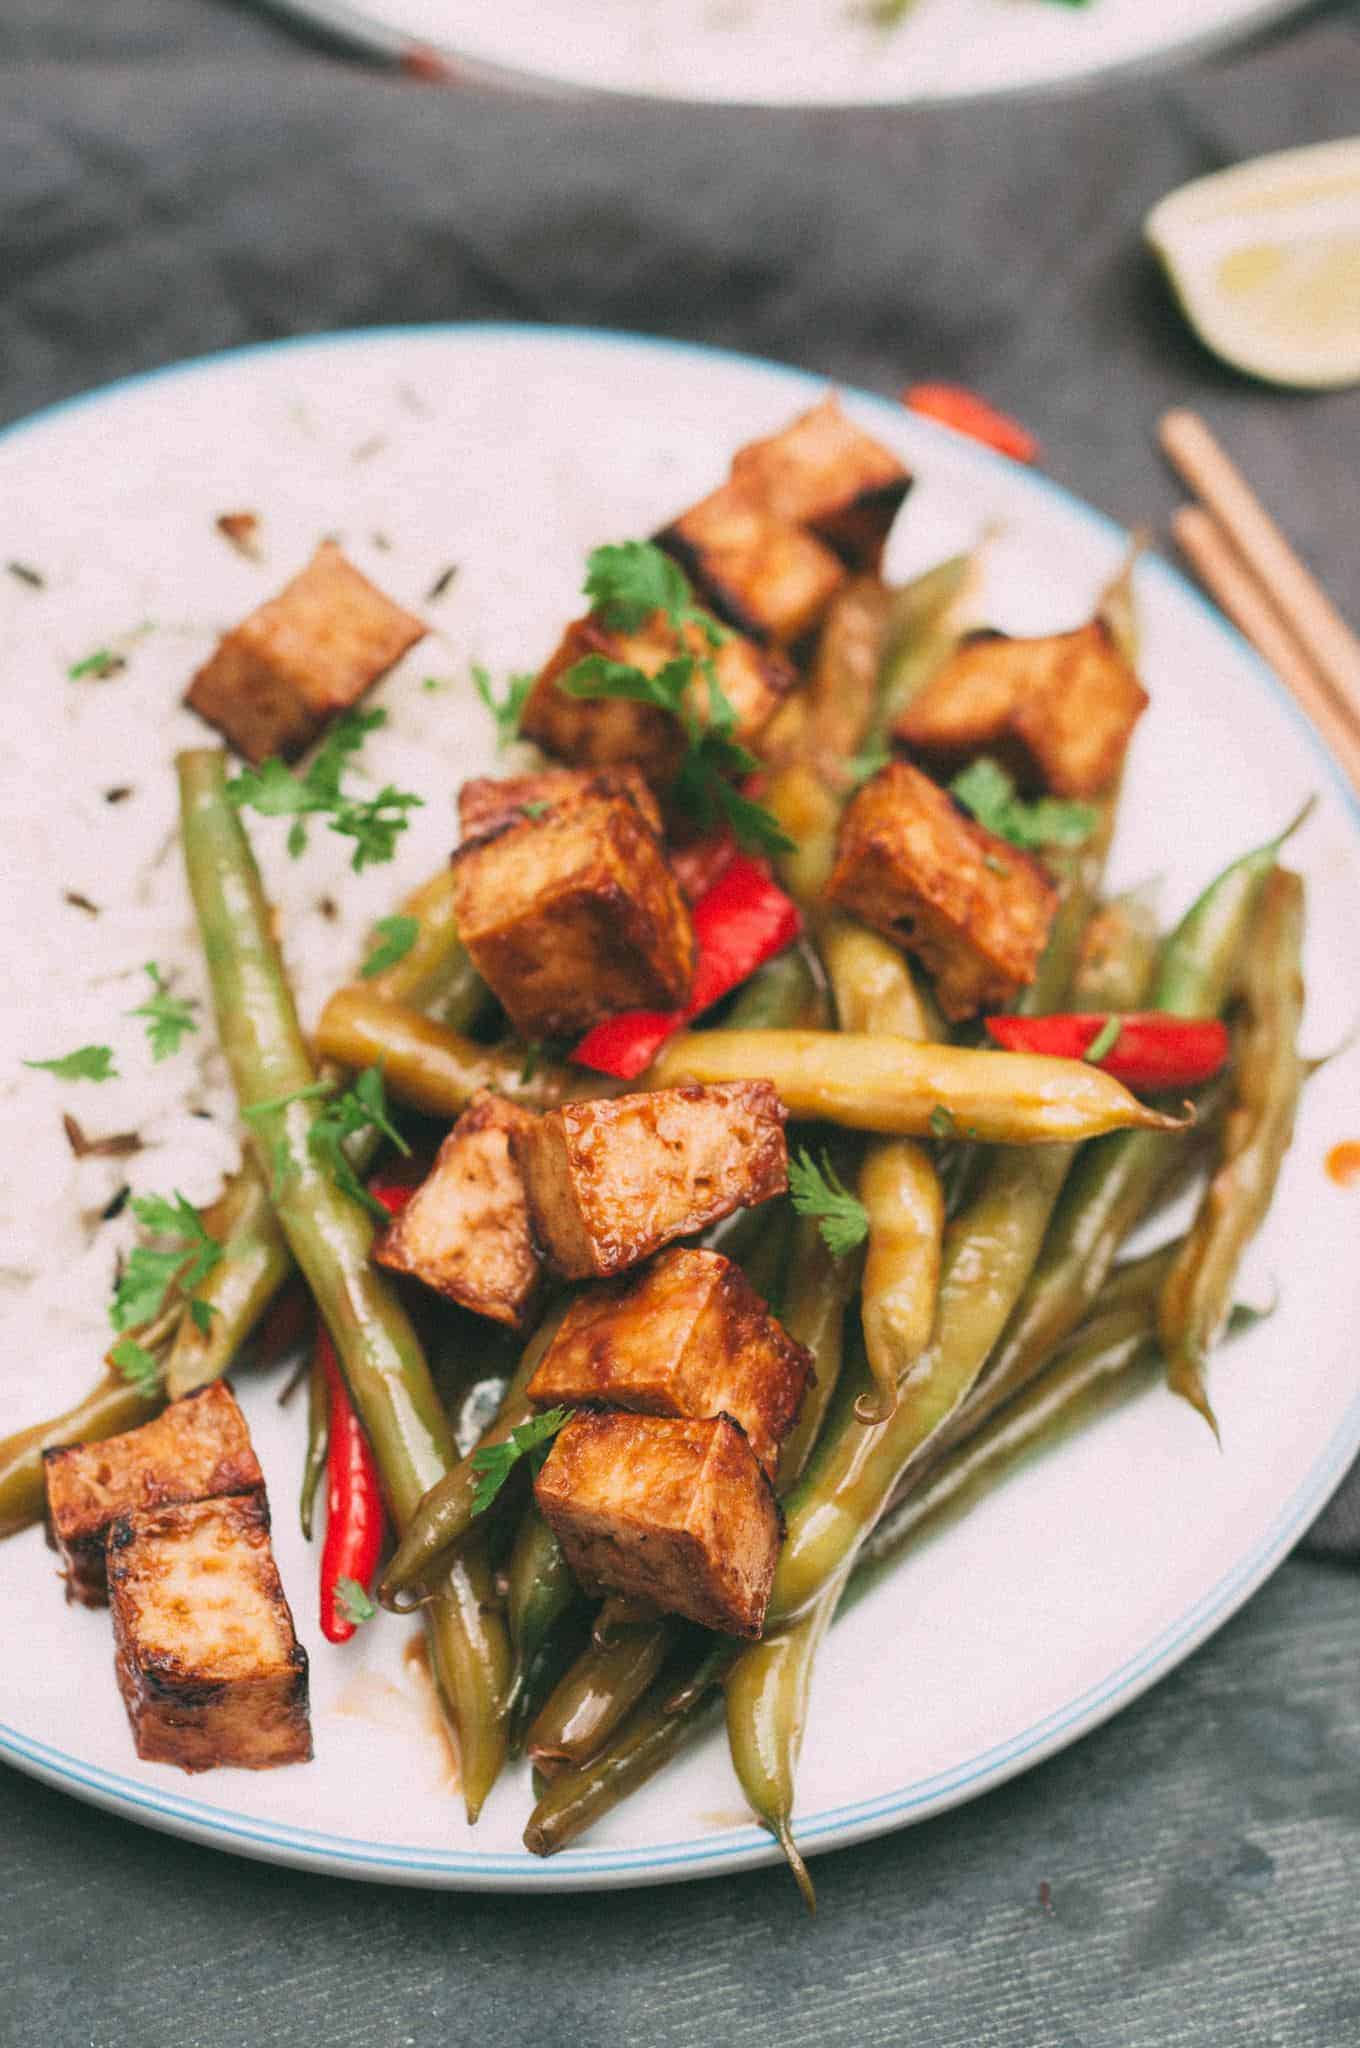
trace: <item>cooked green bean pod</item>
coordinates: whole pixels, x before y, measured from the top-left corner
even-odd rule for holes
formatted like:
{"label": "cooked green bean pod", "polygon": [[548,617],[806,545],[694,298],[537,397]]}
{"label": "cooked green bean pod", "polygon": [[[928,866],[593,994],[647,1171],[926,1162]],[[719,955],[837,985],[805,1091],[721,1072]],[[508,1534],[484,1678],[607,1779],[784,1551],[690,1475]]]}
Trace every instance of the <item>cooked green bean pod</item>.
{"label": "cooked green bean pod", "polygon": [[858,1194],[868,1216],[869,1230],[863,1274],[862,1328],[867,1359],[876,1390],[872,1398],[862,1398],[857,1411],[862,1422],[885,1421],[893,1412],[902,1380],[927,1347],[934,1327],[944,1225],[943,1194],[933,1160],[924,1146],[908,1138],[879,1141],[867,1151],[858,1176]]}
{"label": "cooked green bean pod", "polygon": [[299,1520],[304,1537],[310,1541],[312,1536],[316,1493],[326,1472],[329,1447],[329,1387],[321,1355],[315,1345],[308,1372],[307,1440],[299,1498]]}
{"label": "cooked green bean pod", "polygon": [[1070,1009],[1080,1013],[1127,1010],[1136,1007],[1151,984],[1155,970],[1159,939],[1152,889],[1143,886],[1124,893],[1098,906],[1085,927],[1070,990]]}
{"label": "cooked green bean pod", "polygon": [[454,885],[452,869],[447,865],[402,901],[400,915],[415,919],[418,929],[413,943],[398,961],[354,985],[383,1001],[407,1005],[458,1031],[467,1031],[490,1004],[489,991],[471,963],[459,937],[454,912]]}
{"label": "cooked green bean pod", "polygon": [[566,1667],[562,1653],[571,1644],[578,1644],[590,1607],[571,1572],[558,1539],[531,1500],[521,1520],[507,1567],[507,1612],[515,1663],[507,1711],[512,1753],[518,1753],[525,1730]]}
{"label": "cooked green bean pod", "polygon": [[765,963],[738,991],[724,1019],[726,1028],[738,1029],[825,1028],[830,1024],[830,1003],[826,988],[805,940],[792,946]]}
{"label": "cooked green bean pod", "polygon": [[[351,1397],[371,1443],[396,1527],[405,1528],[428,1489],[456,1462],[456,1449],[414,1330],[393,1289],[369,1258],[374,1229],[366,1211],[339,1190],[310,1150],[309,1138],[320,1109],[311,1093],[316,1073],[300,1031],[255,863],[238,814],[225,794],[225,755],[215,750],[194,750],[178,756],[184,854],[210,975],[219,1032],[243,1109],[257,1110],[249,1121],[260,1167],[274,1178],[275,1213],[335,1344]],[[484,1547],[474,1542],[459,1554],[424,1612],[438,1686],[456,1721],[467,1811],[474,1819],[501,1766],[505,1749],[503,1706],[509,1678],[509,1643]]]}
{"label": "cooked green bean pod", "polygon": [[979,549],[946,559],[894,591],[879,682],[878,701],[864,740],[865,748],[883,744],[894,723],[930,677],[954,651],[965,629],[963,620],[975,592],[981,561]]}
{"label": "cooked green bean pod", "polygon": [[144,1392],[112,1371],[67,1412],[19,1431],[0,1443],[0,1539],[16,1534],[42,1519],[45,1506],[43,1450],[72,1443],[100,1441],[136,1427],[158,1414],[165,1404],[164,1391]]}
{"label": "cooked green bean pod", "polygon": [[818,922],[818,944],[835,999],[838,1024],[844,1032],[899,1036],[919,1041],[937,1041],[946,1035],[933,1001],[923,984],[916,979],[904,954],[886,938],[851,917],[833,911]]}
{"label": "cooked green bean pod", "polygon": [[1206,1359],[1229,1315],[1235,1278],[1244,1250],[1265,1218],[1292,1135],[1305,1069],[1296,1045],[1303,1012],[1302,954],[1305,891],[1300,876],[1278,867],[1266,883],[1259,913],[1244,953],[1239,985],[1244,1019],[1235,1044],[1231,1101],[1224,1132],[1221,1162],[1212,1177],[1193,1225],[1162,1294],[1158,1328],[1168,1367],[1168,1383],[1219,1432],[1204,1384]]}
{"label": "cooked green bean pod", "polygon": [[204,1329],[187,1313],[181,1315],[166,1361],[166,1388],[171,1399],[178,1398],[220,1377],[230,1366],[249,1333],[294,1268],[292,1255],[276,1218],[267,1187],[253,1159],[248,1156],[228,1187],[226,1198],[234,1217],[223,1241],[223,1256],[194,1293],[210,1310]]}
{"label": "cooked green bean pod", "polygon": [[674,1643],[674,1624],[654,1620],[618,1627],[602,1642],[593,1641],[561,1679],[536,1716],[527,1736],[526,1750],[538,1770],[548,1777],[582,1766],[597,1754],[651,1686]]}
{"label": "cooked green bean pod", "polygon": [[781,1496],[789,1490],[805,1468],[835,1393],[842,1372],[845,1313],[859,1283],[862,1260],[859,1250],[834,1255],[825,1244],[817,1221],[801,1216],[795,1222],[788,1283],[780,1317],[790,1335],[812,1353],[814,1373],[793,1428],[781,1448],[776,1487]]}

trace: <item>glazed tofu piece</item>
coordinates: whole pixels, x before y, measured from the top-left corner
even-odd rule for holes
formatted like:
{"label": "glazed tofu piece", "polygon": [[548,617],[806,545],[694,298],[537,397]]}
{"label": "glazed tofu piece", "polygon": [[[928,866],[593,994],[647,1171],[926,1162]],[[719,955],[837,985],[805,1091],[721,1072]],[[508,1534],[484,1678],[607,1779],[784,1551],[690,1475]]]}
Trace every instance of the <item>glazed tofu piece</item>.
{"label": "glazed tofu piece", "polygon": [[116,1649],[116,1673],[139,1757],[196,1771],[225,1766],[259,1770],[311,1758],[307,1654],[298,1641],[271,1550],[265,1496],[257,1493],[226,1499],[209,1499],[125,1515],[112,1524],[108,1539],[108,1580]]}
{"label": "glazed tofu piece", "polygon": [[1073,798],[1092,797],[1110,786],[1119,770],[1132,733],[1149,700],[1147,694],[1104,623],[1096,619],[1075,632],[1035,639],[1014,639],[998,634],[971,635],[929,681],[898,720],[896,734],[932,771],[947,776],[978,753],[992,753],[1009,767],[1022,786]]}
{"label": "glazed tofu piece", "polygon": [[819,622],[847,573],[839,556],[807,529],[775,515],[750,490],[728,482],[655,535],[655,541],[680,563],[705,601],[735,628],[759,642],[786,647],[803,639]]}
{"label": "glazed tofu piece", "polygon": [[316,739],[333,716],[353,705],[427,630],[423,622],[394,604],[349,562],[334,543],[324,541],[307,567],[275,596],[224,636],[206,664],[195,675],[184,701],[219,730],[246,759],[256,764],[273,755],[292,759]]}
{"label": "glazed tofu piece", "polygon": [[754,1206],[787,1190],[787,1159],[783,1105],[768,1081],[663,1089],[605,1100],[568,1103],[512,1133],[512,1148],[524,1179],[534,1241],[551,1267],[566,1278],[606,1277],[636,1265],[676,1239],[700,1230],[742,1206]]}
{"label": "glazed tofu piece", "polygon": [[264,1486],[244,1417],[229,1387],[219,1380],[171,1404],[157,1417],[137,1429],[101,1442],[53,1448],[43,1453],[49,1535],[62,1560],[68,1599],[101,1606],[106,1598],[105,1551],[108,1528],[123,1513],[216,1496],[247,1494]]}
{"label": "glazed tofu piece", "polygon": [[672,1009],[688,997],[695,960],[691,917],[657,840],[627,796],[591,797],[537,819],[524,817],[498,834],[464,844],[453,857],[454,912],[463,945],[523,1038],[573,1036],[607,1014],[637,1008]]}
{"label": "glazed tofu piece", "polygon": [[525,817],[535,818],[550,810],[566,809],[589,797],[622,796],[629,798],[658,839],[664,833],[662,816],[654,794],[638,768],[631,764],[601,770],[553,768],[526,775],[500,779],[476,778],[463,784],[457,801],[462,839],[467,840],[488,836]]}
{"label": "glazed tofu piece", "polygon": [[829,396],[777,434],[742,447],[731,464],[731,480],[778,518],[810,529],[853,568],[877,570],[890,529],[913,478],[898,457],[849,420],[834,396]]}
{"label": "glazed tofu piece", "polygon": [[533,1123],[532,1113],[501,1096],[485,1090],[474,1097],[441,1146],[432,1169],[401,1212],[379,1238],[371,1255],[384,1267],[416,1277],[438,1293],[475,1312],[517,1329],[524,1324],[538,1290],[540,1267],[530,1240],[527,1207],[522,1180],[510,1152],[510,1130]]}
{"label": "glazed tofu piece", "polygon": [[573,1302],[529,1385],[529,1398],[542,1407],[598,1403],[649,1415],[702,1419],[728,1414],[739,1424],[760,1464],[773,1477],[780,1444],[794,1424],[812,1372],[811,1354],[789,1336],[734,1263],[712,1251],[676,1247],[661,1254],[636,1277],[591,1288]]}
{"label": "glazed tofu piece", "polygon": [[[593,655],[637,667],[650,677],[683,651],[712,659],[720,686],[737,715],[734,737],[744,745],[754,741],[798,680],[788,661],[735,632],[714,649],[693,625],[681,637],[659,612],[642,630],[627,634],[606,628],[594,615],[573,622],[541,673],[523,709],[520,733],[557,758],[585,767],[636,766],[653,788],[663,793],[675,779],[685,747],[678,721],[662,708],[622,699],[579,700],[557,686],[575,664]],[[701,722],[707,720],[709,705],[707,687],[699,680],[692,693],[693,710]]]}
{"label": "glazed tofu piece", "polygon": [[1057,906],[1057,891],[1039,862],[969,819],[947,794],[911,765],[894,761],[862,786],[846,808],[838,837],[836,865],[826,887],[827,896],[921,959],[934,978],[936,995],[946,1016],[955,1020],[1001,1006],[1034,978]]}
{"label": "glazed tofu piece", "polygon": [[699,1420],[581,1411],[560,1431],[534,1485],[537,1504],[561,1543],[569,1564],[588,1592],[605,1590],[644,1601],[715,1630],[745,1638],[760,1635],[781,1540],[779,1511],[768,1479],[739,1426],[726,1415]]}

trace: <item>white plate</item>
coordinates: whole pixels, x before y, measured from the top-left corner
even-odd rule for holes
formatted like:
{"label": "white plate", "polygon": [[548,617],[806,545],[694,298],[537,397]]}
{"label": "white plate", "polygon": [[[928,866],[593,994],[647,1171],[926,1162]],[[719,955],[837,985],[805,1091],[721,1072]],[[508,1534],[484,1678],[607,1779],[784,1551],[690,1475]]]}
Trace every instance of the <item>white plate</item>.
{"label": "white plate", "polygon": [[[123,843],[165,848],[163,872],[176,875],[169,753],[200,731],[177,695],[217,630],[268,591],[331,529],[398,598],[417,605],[444,562],[462,565],[449,596],[428,608],[446,640],[416,651],[385,686],[396,768],[430,799],[397,866],[360,878],[365,915],[436,864],[449,842],[455,784],[492,764],[487,721],[465,679],[470,655],[502,669],[539,660],[574,607],[584,553],[594,541],[644,532],[715,482],[739,442],[777,427],[822,389],[804,373],[694,348],[564,330],[451,328],[363,334],[248,350],[162,372],[56,408],[0,438],[0,558],[38,563],[50,580],[41,592],[0,575],[8,744],[54,748],[48,835],[8,835],[4,911],[10,962],[38,959],[12,1009],[0,1085],[44,1089],[97,1130],[117,1128],[117,1098],[15,1072],[17,1052],[66,1048],[97,1031],[53,1001],[62,961],[21,950],[37,920],[82,944],[82,913],[58,909],[60,880],[105,894],[111,918],[127,917],[129,968],[153,951],[193,979],[194,938],[179,881],[163,928],[147,929],[117,897]],[[1249,1265],[1253,1293],[1280,1286],[1280,1309],[1215,1371],[1224,1453],[1185,1406],[1156,1393],[1025,1471],[907,1563],[834,1631],[824,1653],[802,1768],[799,1838],[813,1852],[907,1823],[980,1793],[1092,1728],[1169,1669],[1234,1611],[1303,1531],[1360,1445],[1354,1335],[1360,1312],[1355,1201],[1323,1176],[1326,1147],[1356,1130],[1357,1050],[1312,1080],[1274,1211]],[[771,1847],[745,1818],[717,1735],[611,1816],[584,1845],[545,1865],[519,1848],[530,1788],[512,1771],[469,1831],[401,1670],[407,1625],[384,1618],[339,1652],[321,1642],[313,1621],[316,1562],[294,1527],[302,1416],[246,1377],[239,1384],[272,1491],[280,1564],[312,1659],[317,1760],[307,1768],[191,1779],[135,1760],[113,1681],[107,1614],[67,1609],[38,1531],[0,1547],[0,1601],[11,1646],[0,1682],[0,1752],[23,1768],[133,1818],[250,1855],[393,1882],[550,1890],[697,1876],[769,1860]],[[1160,872],[1172,916],[1231,855],[1269,835],[1313,789],[1321,802],[1292,852],[1310,879],[1309,1043],[1335,1045],[1360,1010],[1360,818],[1321,745],[1250,651],[1172,570],[1151,559],[1138,572],[1153,706],[1136,739],[1113,870],[1118,882]],[[990,616],[1015,629],[1057,628],[1082,617],[1124,546],[1111,524],[1042,479],[874,397],[848,401],[919,473],[892,546],[896,571],[925,564],[1000,521],[991,557]],[[0,1430],[47,1412],[91,1377],[103,1298],[76,1263],[58,1275],[37,1336],[4,1342]],[[266,831],[255,831],[310,1005],[349,965],[306,900],[346,884],[342,843],[324,833],[296,872]],[[68,682],[67,665],[123,625],[151,618],[125,676],[101,685]],[[213,532],[214,515],[248,506],[264,516],[269,564],[245,564]],[[79,691],[80,739],[62,753],[50,706]],[[139,782],[138,798],[109,813],[97,794],[113,778]],[[224,1100],[213,1059],[201,1071],[206,1101]],[[40,1146],[24,1190],[40,1208]],[[459,681],[433,694],[420,685],[435,670]],[[172,1095],[173,1061],[150,1075]]]}
{"label": "white plate", "polygon": [[870,19],[870,0],[808,0],[793,11],[779,0],[505,0],[493,9],[472,0],[273,0],[274,5],[392,57],[438,52],[466,82],[540,91],[596,92],[685,101],[793,106],[909,103],[1059,87],[1097,74],[1169,61],[1248,34],[1299,5],[1302,0],[1184,0],[1176,7],[1139,0],[1090,0],[1083,7],[1056,0],[916,0],[904,19],[887,30]]}

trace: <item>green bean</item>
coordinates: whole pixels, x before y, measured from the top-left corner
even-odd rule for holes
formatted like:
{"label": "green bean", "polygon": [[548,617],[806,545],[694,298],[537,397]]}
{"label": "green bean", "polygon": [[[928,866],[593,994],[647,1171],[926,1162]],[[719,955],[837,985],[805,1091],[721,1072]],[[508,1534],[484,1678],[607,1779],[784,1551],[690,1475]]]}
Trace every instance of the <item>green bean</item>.
{"label": "green bean", "polygon": [[530,1728],[526,1746],[533,1763],[547,1778],[580,1766],[598,1753],[653,1683],[675,1641],[674,1624],[652,1620],[616,1628],[605,1641],[592,1641],[549,1696]]}
{"label": "green bean", "polygon": [[858,1179],[858,1194],[868,1219],[869,1232],[863,1276],[862,1327],[867,1360],[875,1388],[873,1399],[860,1402],[858,1413],[863,1422],[885,1421],[893,1412],[901,1383],[928,1345],[934,1328],[944,1222],[943,1196],[938,1175],[928,1149],[910,1138],[878,1141],[865,1156]]}
{"label": "green bean", "polygon": [[310,1541],[312,1537],[316,1494],[326,1470],[329,1450],[329,1390],[326,1374],[319,1349],[314,1348],[308,1375],[307,1444],[299,1496],[299,1518],[303,1536]]}
{"label": "green bean", "polygon": [[978,550],[946,559],[894,592],[874,717],[865,735],[864,749],[884,744],[894,723],[930,677],[955,649],[964,631],[960,620],[975,591],[981,558]]}
{"label": "green bean", "polygon": [[570,1570],[559,1542],[531,1499],[520,1522],[507,1569],[508,1619],[515,1656],[515,1667],[508,1704],[508,1722],[512,1754],[521,1750],[524,1733],[570,1660],[562,1654],[572,1644],[579,1645],[589,1607]]}
{"label": "green bean", "polygon": [[1302,953],[1305,890],[1298,875],[1278,867],[1268,879],[1244,958],[1240,986],[1244,1014],[1235,1049],[1231,1106],[1226,1120],[1222,1156],[1160,1301],[1159,1332],[1168,1363],[1168,1384],[1219,1431],[1203,1382],[1207,1357],[1229,1315],[1234,1281],[1243,1252],[1265,1218],[1291,1138],[1305,1070],[1296,1045],[1303,1012]]}
{"label": "green bean", "polygon": [[0,1538],[8,1537],[42,1519],[45,1503],[43,1450],[73,1443],[96,1442],[132,1429],[154,1417],[164,1407],[164,1393],[158,1388],[148,1394],[112,1371],[64,1414],[23,1429],[0,1442]]}
{"label": "green bean", "polygon": [[[1132,1009],[1152,982],[1158,947],[1158,931],[1152,891],[1145,886],[1125,892],[1098,907],[1086,926],[1071,985],[1070,1008],[1079,1013]],[[1128,992],[1131,981],[1140,993],[1130,998]]]}
{"label": "green bean", "polygon": [[776,1487],[781,1495],[788,1492],[805,1468],[834,1396],[842,1372],[845,1313],[858,1285],[862,1259],[858,1250],[834,1255],[826,1246],[816,1220],[801,1216],[795,1223],[788,1287],[781,1319],[790,1335],[812,1353],[814,1375],[806,1393],[796,1422],[781,1448]]}
{"label": "green bean", "polygon": [[763,965],[739,990],[724,1018],[727,1029],[803,1028],[825,1028],[829,1021],[828,993],[806,941],[788,948]]}
{"label": "green bean", "polygon": [[945,1035],[941,1019],[926,988],[917,981],[904,954],[886,938],[846,914],[831,912],[818,922],[818,944],[835,999],[838,1024],[845,1032],[900,1036],[919,1041],[937,1041]]}
{"label": "green bean", "polygon": [[234,1219],[223,1243],[223,1256],[194,1293],[210,1310],[202,1329],[188,1313],[181,1316],[166,1362],[166,1387],[171,1399],[179,1398],[221,1376],[229,1367],[249,1333],[294,1268],[287,1242],[274,1214],[267,1186],[254,1161],[248,1155],[227,1191]]}
{"label": "green bean", "polygon": [[847,580],[834,597],[822,623],[811,668],[804,688],[788,698],[760,736],[761,759],[772,765],[801,759],[816,767],[846,762],[860,750],[875,707],[885,645],[896,606],[895,597],[876,575],[858,575]]}
{"label": "green bean", "polygon": [[[309,1139],[320,1109],[310,1093],[315,1078],[270,926],[269,912],[239,816],[226,797],[223,753],[197,749],[178,756],[184,853],[207,960],[219,1032],[243,1110],[277,1103],[249,1120],[261,1169],[275,1175],[275,1213],[334,1342],[347,1385],[373,1449],[396,1527],[403,1530],[431,1485],[456,1462],[456,1448],[414,1330],[393,1289],[369,1258],[374,1229],[366,1212],[337,1188],[310,1150]],[[439,1691],[456,1719],[466,1808],[474,1820],[502,1764],[505,1748],[503,1706],[509,1673],[509,1645],[484,1546],[473,1543],[458,1556],[424,1613]]]}
{"label": "green bean", "polygon": [[489,992],[462,945],[455,922],[453,872],[447,865],[401,902],[400,915],[417,920],[416,939],[399,961],[356,985],[381,1000],[414,1008],[457,1031],[468,1031],[489,1004]]}
{"label": "green bean", "polygon": [[1086,840],[1075,847],[1051,847],[1044,849],[1044,861],[1058,888],[1058,906],[1035,979],[1022,990],[1014,1006],[1019,1014],[1031,1016],[1049,1014],[1064,1003],[1079,959],[1082,943],[1103,875],[1114,828],[1118,791],[1095,802],[1096,824]]}

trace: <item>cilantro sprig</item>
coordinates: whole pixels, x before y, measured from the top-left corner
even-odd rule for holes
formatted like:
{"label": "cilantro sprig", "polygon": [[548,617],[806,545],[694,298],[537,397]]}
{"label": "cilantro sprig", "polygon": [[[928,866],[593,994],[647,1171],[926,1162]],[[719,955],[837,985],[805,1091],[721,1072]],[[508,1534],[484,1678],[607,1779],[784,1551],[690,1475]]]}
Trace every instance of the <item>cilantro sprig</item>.
{"label": "cilantro sprig", "polygon": [[420,932],[420,920],[415,916],[399,914],[378,920],[375,927],[379,942],[363,962],[360,971],[362,977],[369,978],[379,975],[405,958],[415,944]]}
{"label": "cilantro sprig", "polygon": [[471,670],[475,691],[495,722],[498,749],[503,749],[517,738],[524,708],[536,680],[534,672],[512,674],[507,680],[504,694],[498,698],[489,672],[483,665],[473,663]]}
{"label": "cilantro sprig", "polygon": [[27,1068],[51,1072],[57,1079],[99,1082],[118,1078],[112,1047],[100,1044],[87,1044],[63,1056],[42,1060],[25,1060],[21,1063]]}
{"label": "cilantro sprig", "polygon": [[[381,1069],[376,1065],[358,1073],[350,1087],[337,1094],[337,1083],[322,1080],[286,1095],[245,1107],[243,1115],[253,1123],[284,1109],[296,1101],[320,1099],[326,1104],[311,1124],[307,1140],[309,1154],[340,1191],[386,1225],[390,1215],[364,1185],[344,1148],[349,1140],[372,1127],[380,1131],[404,1157],[412,1150],[388,1115]],[[273,1148],[275,1195],[280,1191],[292,1167],[288,1139],[279,1137]]]}
{"label": "cilantro sprig", "polygon": [[125,1336],[110,1350],[109,1359],[124,1380],[142,1394],[149,1396],[155,1393],[160,1384],[160,1368],[156,1357],[134,1339]]}
{"label": "cilantro sprig", "polygon": [[949,783],[950,794],[969,811],[978,824],[1024,851],[1039,851],[1046,847],[1072,847],[1085,843],[1095,828],[1098,813],[1088,804],[1051,797],[1027,801],[1018,796],[1013,776],[995,759],[986,755],[972,762]]}
{"label": "cilantro sprig", "polygon": [[147,961],[143,969],[152,982],[152,993],[145,1002],[126,1014],[146,1020],[148,1040],[154,1062],[158,1063],[177,1052],[184,1037],[197,1032],[198,1024],[193,1015],[193,1001],[170,995],[169,986],[156,961]]}
{"label": "cilantro sprig", "polygon": [[378,1610],[364,1587],[354,1578],[339,1574],[335,1582],[334,1593],[335,1612],[338,1618],[357,1628],[375,1617]]}
{"label": "cilantro sprig", "polygon": [[208,1230],[199,1211],[177,1190],[172,1200],[156,1195],[133,1198],[131,1206],[138,1221],[151,1235],[168,1242],[161,1248],[139,1244],[130,1252],[119,1277],[108,1313],[114,1330],[122,1332],[153,1320],[160,1312],[172,1287],[177,1284],[188,1297],[196,1326],[203,1331],[212,1312],[208,1303],[193,1300],[194,1291],[219,1263],[224,1249]]}
{"label": "cilantro sprig", "polygon": [[266,816],[292,816],[287,843],[289,854],[298,858],[308,846],[307,816],[326,816],[329,830],[356,841],[350,867],[356,872],[392,859],[399,835],[408,828],[408,811],[423,806],[423,799],[387,783],[371,798],[357,799],[343,792],[343,778],[369,734],[387,724],[387,711],[379,707],[368,711],[350,711],[338,719],[316,752],[305,773],[297,775],[276,757],[244,770],[227,785],[227,796],[238,807],[249,807]]}
{"label": "cilantro sprig", "polygon": [[570,1418],[570,1410],[559,1406],[551,1409],[512,1430],[504,1441],[481,1446],[472,1456],[472,1469],[479,1475],[472,1505],[473,1516],[482,1514],[492,1505],[514,1469],[522,1460],[529,1460],[531,1469],[536,1471],[546,1459],[551,1442]]}
{"label": "cilantro sprig", "polygon": [[863,1204],[845,1187],[825,1151],[819,1167],[805,1147],[790,1158],[788,1174],[791,1199],[796,1212],[817,1219],[824,1243],[834,1256],[848,1253],[867,1238],[870,1228],[868,1213]]}

